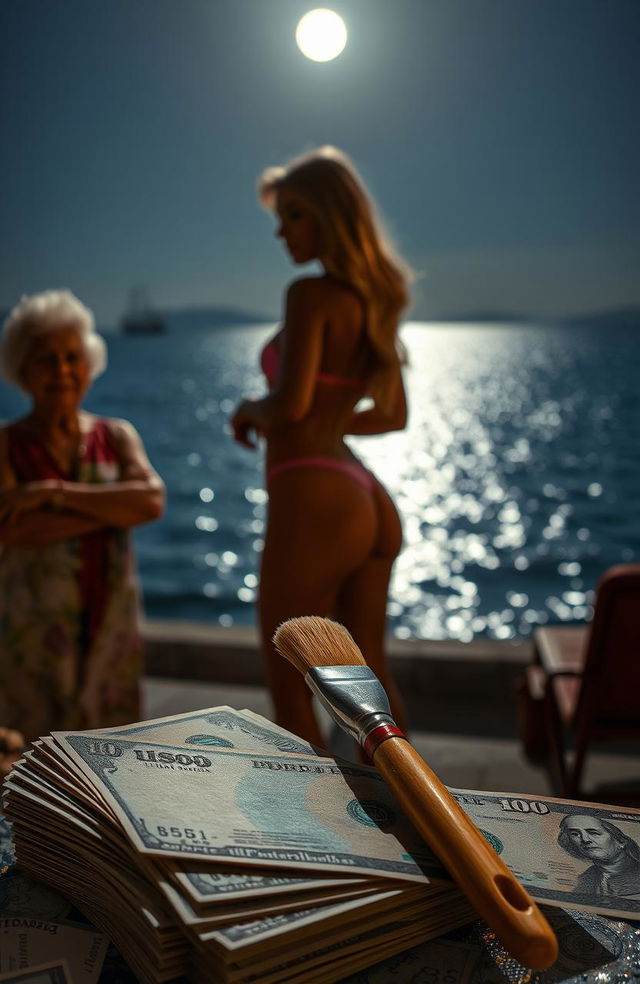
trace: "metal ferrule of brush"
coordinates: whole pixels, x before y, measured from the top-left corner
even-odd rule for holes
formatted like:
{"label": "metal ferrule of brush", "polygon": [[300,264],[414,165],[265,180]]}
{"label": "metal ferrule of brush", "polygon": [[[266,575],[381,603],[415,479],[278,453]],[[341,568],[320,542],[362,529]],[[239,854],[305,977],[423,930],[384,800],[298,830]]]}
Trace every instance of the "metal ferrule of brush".
{"label": "metal ferrule of brush", "polygon": [[398,732],[393,719],[387,695],[382,685],[371,669],[365,665],[354,665],[315,666],[308,671],[305,677],[307,684],[336,722],[364,747],[372,732],[384,725]]}

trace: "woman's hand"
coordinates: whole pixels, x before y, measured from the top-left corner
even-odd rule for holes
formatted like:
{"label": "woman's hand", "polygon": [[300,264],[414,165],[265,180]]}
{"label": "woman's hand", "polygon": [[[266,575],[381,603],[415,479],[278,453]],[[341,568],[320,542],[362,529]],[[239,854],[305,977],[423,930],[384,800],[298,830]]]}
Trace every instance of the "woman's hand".
{"label": "woman's hand", "polygon": [[230,421],[233,437],[238,443],[250,449],[257,449],[258,439],[263,436],[264,429],[261,411],[263,401],[246,399],[239,404]]}
{"label": "woman's hand", "polygon": [[0,521],[10,523],[20,514],[56,504],[59,495],[61,484],[56,478],[38,481],[28,482],[0,492]]}

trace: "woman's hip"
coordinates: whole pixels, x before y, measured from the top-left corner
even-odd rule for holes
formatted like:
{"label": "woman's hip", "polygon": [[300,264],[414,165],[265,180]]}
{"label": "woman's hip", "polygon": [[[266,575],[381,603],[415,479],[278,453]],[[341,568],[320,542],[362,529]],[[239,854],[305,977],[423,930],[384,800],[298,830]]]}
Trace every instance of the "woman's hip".
{"label": "woman's hip", "polygon": [[303,480],[313,482],[318,480],[322,481],[322,477],[318,472],[330,472],[339,473],[358,483],[369,495],[373,494],[375,481],[373,475],[361,463],[356,460],[317,455],[301,455],[278,461],[268,466],[266,472],[267,487],[270,493],[274,483],[281,475],[295,471],[302,471],[306,473]]}

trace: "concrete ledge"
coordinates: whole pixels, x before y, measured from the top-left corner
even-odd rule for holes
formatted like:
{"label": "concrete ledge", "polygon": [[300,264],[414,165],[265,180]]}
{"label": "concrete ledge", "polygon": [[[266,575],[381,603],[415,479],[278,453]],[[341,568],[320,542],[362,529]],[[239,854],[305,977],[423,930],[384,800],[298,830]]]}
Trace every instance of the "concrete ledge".
{"label": "concrete ledge", "polygon": [[251,627],[235,627],[225,628],[198,622],[174,620],[148,620],[143,623],[143,635],[145,642],[145,672],[150,677],[173,677],[184,680],[253,686],[264,686],[264,676],[257,630]]}
{"label": "concrete ledge", "polygon": [[[526,640],[504,642],[482,639],[467,644],[454,641],[404,640],[389,638],[387,648],[395,678],[406,702],[410,721],[414,728],[460,734],[480,734],[513,737],[517,734],[515,682],[532,655],[532,643]],[[212,683],[262,687],[265,682],[257,630],[253,627],[224,628],[203,623],[172,620],[148,620],[144,626],[146,675],[151,676]]]}

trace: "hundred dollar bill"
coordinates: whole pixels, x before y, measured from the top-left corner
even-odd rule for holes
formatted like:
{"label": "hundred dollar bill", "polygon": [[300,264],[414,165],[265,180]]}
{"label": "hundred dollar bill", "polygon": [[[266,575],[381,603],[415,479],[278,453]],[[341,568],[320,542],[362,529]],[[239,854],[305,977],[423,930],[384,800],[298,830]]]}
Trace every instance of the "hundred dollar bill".
{"label": "hundred dollar bill", "polygon": [[[376,770],[315,757],[208,750],[206,755],[177,747],[85,734],[59,733],[54,736],[85,771],[97,781],[138,850],[164,856],[199,857],[235,863],[372,874],[416,880],[448,877],[403,815]],[[628,918],[640,919],[640,810],[515,794],[451,790],[455,797],[510,869],[538,901]]]}
{"label": "hundred dollar bill", "polygon": [[11,972],[7,974],[0,974],[0,983],[5,984],[72,984],[72,979],[70,975],[67,962],[61,959],[56,961]]}
{"label": "hundred dollar bill", "polygon": [[303,875],[277,873],[265,874],[248,871],[234,872],[226,866],[189,862],[184,864],[163,859],[162,863],[164,871],[168,871],[176,884],[188,894],[197,906],[207,906],[242,901],[246,896],[256,900],[266,895],[269,899],[279,896],[310,894],[319,895],[343,889],[355,890],[372,884],[370,880],[362,878],[314,877]]}
{"label": "hundred dollar bill", "polygon": [[402,903],[402,892],[395,891],[380,892],[364,900],[349,900],[319,907],[315,906],[304,907],[271,915],[258,915],[253,920],[229,921],[225,924],[211,929],[205,925],[195,927],[198,931],[200,942],[205,943],[215,940],[229,949],[242,948],[249,941],[253,944],[257,944],[261,941],[272,940],[277,936],[286,936],[289,943],[293,940],[292,930],[310,926],[316,923],[330,924],[342,923],[355,914],[365,920],[370,913],[379,915],[383,908],[385,918],[396,902]]}
{"label": "hundred dollar bill", "polygon": [[293,897],[264,895],[251,897],[248,893],[244,898],[235,900],[232,906],[217,905],[212,907],[197,909],[167,880],[159,877],[158,884],[173,909],[185,924],[199,928],[247,921],[297,910],[315,905],[320,906],[337,905],[354,897],[366,901],[377,894],[373,889],[364,888],[354,889],[350,894],[344,891],[326,892],[318,898],[297,895]]}
{"label": "hundred dollar bill", "polygon": [[72,907],[68,899],[50,886],[29,876],[26,872],[15,868],[2,875],[0,870],[0,913],[4,916],[20,916],[58,922],[67,917]]}
{"label": "hundred dollar bill", "polygon": [[259,715],[234,709],[224,705],[108,729],[101,729],[103,733],[138,738],[147,741],[162,741],[171,744],[188,745],[204,749],[214,747],[250,751],[255,750],[302,754],[326,754],[295,735],[281,728]]}
{"label": "hundred dollar bill", "polygon": [[[430,907],[434,913],[445,912],[454,905],[463,910],[467,922],[470,914],[468,905],[460,902],[460,895],[443,887],[431,886],[422,900],[414,898],[407,903],[404,892],[394,891],[381,892],[363,901],[351,900],[324,907],[309,907],[262,918],[249,922],[240,922],[200,933],[200,940],[205,943],[215,940],[228,950],[247,948],[249,942],[258,950],[261,943],[281,936],[284,948],[292,948],[292,929],[311,926],[315,923],[323,923],[344,928],[345,922],[353,921],[354,926],[372,928],[374,917],[379,916],[381,925],[390,920],[392,911],[400,913],[399,917],[419,911],[423,919],[413,927],[419,933],[427,919],[425,913]],[[328,928],[323,933],[326,939]]]}
{"label": "hundred dollar bill", "polygon": [[487,962],[483,960],[483,952],[480,946],[457,941],[441,940],[431,940],[385,960],[344,980],[339,984],[397,984],[401,981],[422,982],[426,984],[486,984],[499,984],[481,975],[481,965]]}
{"label": "hundred dollar bill", "polygon": [[[227,965],[231,964],[243,979],[262,984],[277,984],[290,979],[306,984],[311,981],[342,980],[351,971],[369,965],[372,959],[379,961],[392,954],[469,922],[473,911],[456,890],[444,889],[445,896],[422,904],[397,907],[387,901],[378,913],[363,913],[356,908],[351,913],[344,907],[332,917],[301,911],[290,919],[287,914],[200,935],[201,953],[218,953]],[[452,893],[460,901],[452,903]]]}
{"label": "hundred dollar bill", "polygon": [[[532,979],[532,973],[515,961],[483,923],[477,922],[455,933],[456,939],[430,940],[396,955],[345,979],[341,984],[398,984],[403,981],[437,984],[521,984]],[[625,965],[615,960],[620,950],[615,930],[616,924],[597,916],[589,917],[601,927],[612,927],[605,946],[594,936],[591,922],[585,928],[575,920],[580,914],[544,906],[544,913],[558,938],[559,956],[551,969],[534,975],[538,984],[556,984],[590,980],[611,981],[632,973],[632,959]]]}
{"label": "hundred dollar bill", "polygon": [[[239,710],[223,705],[108,729],[100,729],[102,733],[171,744],[189,745],[203,749],[214,747],[232,749],[327,755],[324,750],[318,749],[260,715],[247,709]],[[268,894],[286,894],[319,891],[330,893],[343,887],[353,888],[355,879],[315,879],[303,876],[270,876],[253,874],[246,872],[213,872],[209,866],[208,870],[187,870],[173,875],[197,903],[225,904],[231,900]]]}
{"label": "hundred dollar bill", "polygon": [[210,747],[206,752],[185,746],[172,746],[95,733],[56,732],[54,738],[95,783],[116,814],[134,846],[143,853],[168,857],[204,858],[236,864],[385,876],[423,882],[428,881],[424,865],[434,866],[433,856],[398,806],[376,770],[317,757],[229,751]]}
{"label": "hundred dollar bill", "polygon": [[23,917],[10,916],[0,919],[0,973],[16,972],[22,969],[65,959],[68,963],[70,974],[76,984],[96,984],[110,942],[105,935],[91,927],[57,923]]}
{"label": "hundred dollar bill", "polygon": [[640,919],[640,810],[521,794],[450,790],[507,865],[537,901],[630,919]]}

